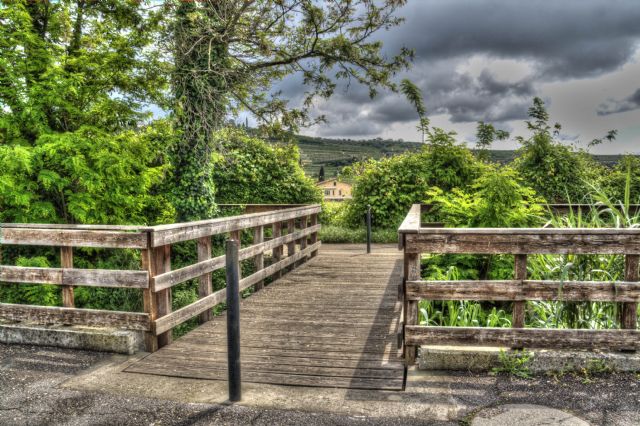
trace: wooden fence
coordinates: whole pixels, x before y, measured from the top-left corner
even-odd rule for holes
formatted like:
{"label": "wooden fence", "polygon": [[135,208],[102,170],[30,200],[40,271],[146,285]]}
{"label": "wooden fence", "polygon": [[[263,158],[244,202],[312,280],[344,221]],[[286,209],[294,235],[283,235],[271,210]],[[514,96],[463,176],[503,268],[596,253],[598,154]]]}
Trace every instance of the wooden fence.
{"label": "wooden fence", "polygon": [[[640,331],[636,331],[637,317],[637,305],[640,300],[639,268],[640,250],[640,229],[586,228],[456,228],[426,227],[420,222],[423,206],[416,204],[411,209],[399,229],[399,246],[404,252],[404,280],[398,296],[403,299],[402,321],[399,332],[399,344],[404,347],[405,360],[409,366],[415,362],[417,346],[422,344],[439,345],[465,345],[549,348],[636,350],[640,347]],[[525,301],[550,301],[555,300],[572,302],[581,301],[621,302],[620,329],[611,330],[543,329],[524,328]],[[586,281],[547,281],[527,280],[527,254],[600,254],[625,256],[625,268],[624,281],[612,282]],[[432,300],[512,301],[513,305],[512,328],[454,327],[418,326],[418,301]],[[443,254],[512,254],[515,258],[513,280],[439,281],[423,281],[420,274],[420,258],[422,253]]]}
{"label": "wooden fence", "polygon": [[[319,204],[293,207],[279,206],[274,210],[201,221],[149,227],[91,225],[58,225],[2,224],[0,228],[0,245],[51,246],[60,248],[60,268],[19,267],[3,265],[0,256],[0,282],[34,284],[50,284],[62,286],[63,307],[49,307],[0,303],[0,319],[41,324],[53,324],[103,326],[146,331],[145,348],[152,352],[171,342],[171,329],[197,315],[202,323],[211,319],[211,309],[226,299],[226,288],[212,292],[212,272],[225,267],[225,256],[212,257],[212,236],[226,234],[239,241],[242,230],[251,230],[253,237],[252,244],[239,250],[240,261],[253,259],[255,272],[240,281],[240,291],[254,286],[255,290],[261,289],[266,278],[280,276],[286,268],[298,266],[317,254],[320,244],[318,233],[320,226],[317,219],[320,208]],[[123,312],[76,308],[74,302],[74,286],[112,287],[138,289],[142,291],[144,312]],[[73,247],[85,247],[119,249],[136,249],[141,251],[141,270],[73,269]],[[175,311],[171,310],[172,287],[196,277],[199,281],[199,300]],[[171,270],[171,244],[194,240],[197,242],[197,263],[176,270]],[[272,238],[265,240],[265,227],[272,227]],[[272,263],[265,267],[265,255],[271,253]]]}

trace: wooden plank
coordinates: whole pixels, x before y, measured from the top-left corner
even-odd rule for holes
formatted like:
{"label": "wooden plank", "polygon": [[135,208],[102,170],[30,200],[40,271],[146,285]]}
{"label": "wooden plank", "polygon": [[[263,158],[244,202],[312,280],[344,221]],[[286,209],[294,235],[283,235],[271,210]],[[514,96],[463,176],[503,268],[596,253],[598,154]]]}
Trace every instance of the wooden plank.
{"label": "wooden plank", "polygon": [[[155,273],[158,274],[169,272],[171,269],[171,245],[164,245],[166,246],[155,247],[153,251],[153,259],[155,263]],[[170,314],[172,310],[172,299],[171,288],[159,291],[155,290],[157,313],[157,318],[159,319]],[[157,336],[158,347],[160,348],[169,344],[172,342],[172,335],[170,330],[165,332],[159,331],[154,328],[154,331]]]}
{"label": "wooden plank", "polygon": [[148,285],[148,276],[146,271],[79,269],[45,268],[9,266],[0,266],[0,281],[12,283],[41,284],[46,284],[74,286],[107,287],[138,288],[146,288]]}
{"label": "wooden plank", "polygon": [[405,234],[405,251],[412,253],[490,254],[640,254],[640,229],[581,229],[575,228],[549,229],[545,228],[535,229],[493,229],[471,228],[464,229],[450,228],[434,228],[427,230],[421,229],[419,234]]}
{"label": "wooden plank", "polygon": [[[640,299],[638,299],[632,303],[624,303],[622,306],[620,324],[621,328],[626,329],[633,329],[637,328],[637,320],[638,302]],[[636,255],[625,255],[625,281],[632,282],[636,282],[640,281],[639,268],[640,260],[640,256]]]}
{"label": "wooden plank", "polygon": [[419,326],[405,326],[405,340],[408,344],[421,345],[425,344],[434,345],[468,345],[539,348],[603,350],[636,349],[640,346],[640,330],[597,330],[575,329],[490,328],[470,327],[441,327]]}
{"label": "wooden plank", "polygon": [[[282,222],[278,221],[278,222],[272,224],[272,232],[273,240],[279,240],[282,235]],[[274,262],[276,263],[280,261],[282,257],[283,253],[283,245],[278,245],[273,248],[272,255]],[[282,275],[282,271],[277,271],[274,275],[274,279],[279,279]]]}
{"label": "wooden plank", "polygon": [[[287,244],[287,255],[290,257],[295,255],[296,251],[296,244],[295,240],[293,240]],[[295,219],[290,219],[287,223],[287,233],[291,235],[295,233]],[[294,268],[294,265],[292,263],[291,270],[295,269]]]}
{"label": "wooden plank", "polygon": [[528,280],[521,281],[517,280],[487,280],[485,281],[416,281],[407,283],[407,297],[412,300],[464,300],[487,301],[524,301],[528,300],[539,301],[564,301],[573,302],[586,301],[609,302],[640,302],[640,283],[629,282],[571,281],[562,282],[558,281]]}
{"label": "wooden plank", "polygon": [[7,266],[0,266],[0,281],[10,283],[16,283],[53,284],[62,285],[62,269],[58,268],[45,268],[29,267]]}
{"label": "wooden plank", "polygon": [[[157,318],[157,305],[155,295],[151,285],[151,279],[155,274],[155,262],[153,258],[153,249],[143,249],[141,252],[141,268],[148,273],[148,287],[143,290],[143,309],[149,318],[150,324],[154,324]],[[158,351],[158,344],[154,329],[144,333],[144,342],[146,351],[152,353]]]}
{"label": "wooden plank", "polygon": [[147,288],[149,284],[148,271],[122,270],[86,269],[62,269],[62,284],[78,286],[105,287],[128,288]]}
{"label": "wooden plank", "polygon": [[[514,278],[519,281],[518,285],[521,285],[522,281],[526,279],[527,275],[527,255],[519,254],[515,255]],[[525,323],[525,311],[526,303],[523,301],[519,301],[513,303],[512,322],[512,327],[519,328],[523,328]]]}
{"label": "wooden plank", "polygon": [[[198,263],[207,262],[211,257],[211,250],[212,248],[211,237],[203,237],[197,240],[197,249]],[[213,290],[212,285],[212,277],[210,271],[200,276],[199,277],[198,296],[201,299],[211,294]],[[209,309],[199,314],[199,323],[202,324],[212,319],[214,313]]]}
{"label": "wooden plank", "polygon": [[[261,225],[254,228],[253,231],[253,245],[261,246],[264,241],[264,226]],[[261,271],[264,267],[264,257],[262,249],[254,258],[254,266],[256,271]],[[257,291],[261,290],[264,286],[264,280],[260,280],[254,284],[254,290]]]}
{"label": "wooden plank", "polygon": [[307,206],[262,213],[249,214],[245,215],[186,223],[167,225],[155,226],[151,243],[154,247],[183,241],[192,240],[206,236],[215,235],[254,227],[292,219],[302,216],[320,212],[321,207],[318,205]]}
{"label": "wooden plank", "polygon": [[[309,244],[313,245],[314,244],[318,241],[318,232],[320,229],[320,225],[318,225],[318,214],[312,214],[310,217],[310,222],[309,227],[312,229],[317,229],[311,233],[309,240]],[[310,258],[314,258],[318,255],[318,251],[315,251],[310,253]]]}
{"label": "wooden plank", "polygon": [[17,245],[50,246],[73,247],[118,248],[145,249],[148,243],[147,232],[98,231],[92,230],[62,229],[37,229],[6,227],[2,227],[0,234],[0,244]]}
{"label": "wooden plank", "polygon": [[[242,382],[283,385],[337,388],[360,389],[402,390],[404,382],[402,378],[392,380],[386,379],[358,378],[333,377],[310,375],[302,375],[267,373],[262,373],[243,370]],[[227,371],[217,370],[204,370],[199,368],[191,369],[187,367],[178,365],[171,366],[165,365],[151,366],[144,373],[175,377],[196,378],[214,380],[227,380]]]}
{"label": "wooden plank", "polygon": [[[309,217],[305,216],[301,218],[300,219],[300,228],[298,232],[297,230],[297,234],[302,232],[308,227],[307,222],[308,222],[308,218]],[[302,251],[306,248],[307,244],[307,237],[305,236],[301,238],[296,240],[299,245],[300,250]],[[307,258],[303,257],[295,263],[295,267],[298,267],[305,263],[306,259]]]}
{"label": "wooden plank", "polygon": [[150,325],[149,316],[144,313],[135,313],[101,310],[68,308],[60,307],[45,307],[25,305],[8,304],[0,303],[0,319],[41,324],[74,325],[113,327],[134,330],[150,330]]}
{"label": "wooden plank", "polygon": [[[405,252],[404,257],[404,278],[405,282],[419,280],[421,276],[420,254],[410,253]],[[418,323],[418,302],[405,297],[404,300],[403,312],[404,316],[402,320],[405,328]],[[417,346],[408,345],[405,335],[404,344],[404,356],[406,365],[409,366],[414,365],[417,354]]]}
{"label": "wooden plank", "polygon": [[[61,267],[66,269],[67,268],[73,268],[73,247],[61,247],[60,250]],[[62,290],[61,288],[62,303],[64,307],[73,308],[75,304],[74,303],[74,293],[73,286],[67,285],[63,285]],[[63,282],[64,280],[64,273],[63,275]]]}

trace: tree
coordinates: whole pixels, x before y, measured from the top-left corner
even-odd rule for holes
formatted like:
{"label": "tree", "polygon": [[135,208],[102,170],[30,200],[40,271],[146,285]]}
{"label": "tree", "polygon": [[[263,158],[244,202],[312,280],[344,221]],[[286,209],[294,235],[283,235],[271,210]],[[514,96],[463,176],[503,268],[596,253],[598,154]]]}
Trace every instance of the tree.
{"label": "tree", "polygon": [[318,181],[321,182],[325,180],[325,173],[324,166],[321,166],[319,172],[319,176]]}
{"label": "tree", "polygon": [[95,2],[84,0],[58,2],[15,0],[3,3],[0,9],[0,144],[33,145],[40,135],[55,132],[73,132],[84,126],[90,126],[109,132],[116,132],[134,127],[149,115],[141,112],[141,106],[148,103],[165,104],[168,66],[153,45],[160,26],[160,13],[148,11],[136,2],[110,0]]}
{"label": "tree", "polygon": [[419,118],[418,130],[422,132],[422,142],[425,143],[430,122],[426,115],[426,109],[421,91],[414,83],[407,79],[403,79],[401,82],[401,91],[416,110]]}
{"label": "tree", "polygon": [[[399,24],[402,20],[393,14],[406,0],[385,0],[378,2],[360,0],[316,2],[312,0],[208,0],[197,2],[180,2],[175,11],[175,23],[170,34],[175,66],[172,80],[176,106],[176,114],[183,136],[174,153],[176,200],[181,219],[196,219],[209,216],[214,210],[213,189],[208,166],[213,149],[213,133],[222,126],[229,115],[247,109],[260,123],[263,130],[276,131],[291,129],[321,121],[323,117],[310,118],[309,109],[316,97],[331,97],[336,87],[336,79],[355,81],[368,87],[371,96],[375,96],[380,87],[396,90],[391,78],[396,72],[408,66],[412,53],[405,48],[389,59],[381,53],[382,42],[370,39],[376,32]],[[299,74],[308,90],[300,107],[291,109],[286,100],[272,90],[272,84],[291,74]]]}
{"label": "tree", "polygon": [[476,147],[478,150],[478,157],[484,160],[489,160],[489,155],[488,150],[495,140],[504,140],[509,138],[509,132],[495,128],[492,124],[486,123],[480,120],[477,124],[476,137]]}

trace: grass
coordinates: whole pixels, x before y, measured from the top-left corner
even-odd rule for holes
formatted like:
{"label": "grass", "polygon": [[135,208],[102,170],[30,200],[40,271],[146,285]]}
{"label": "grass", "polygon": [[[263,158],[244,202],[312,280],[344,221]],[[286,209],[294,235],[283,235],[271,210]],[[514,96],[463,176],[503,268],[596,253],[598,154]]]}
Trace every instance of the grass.
{"label": "grass", "polygon": [[[364,227],[355,229],[337,225],[322,225],[319,235],[320,240],[324,243],[366,243],[366,230]],[[372,232],[372,243],[397,243],[397,229],[374,229]]]}

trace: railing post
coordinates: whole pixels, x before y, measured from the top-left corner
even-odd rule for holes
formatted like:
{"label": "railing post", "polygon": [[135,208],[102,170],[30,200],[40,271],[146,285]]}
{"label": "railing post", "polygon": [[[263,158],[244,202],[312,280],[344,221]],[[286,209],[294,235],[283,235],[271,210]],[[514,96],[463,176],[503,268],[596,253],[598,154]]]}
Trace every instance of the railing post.
{"label": "railing post", "polygon": [[[294,240],[287,244],[287,255],[288,257],[293,256],[296,252],[296,241]],[[294,232],[295,232],[295,219],[290,219],[287,223],[287,233],[290,234]],[[292,270],[296,267],[293,263],[290,267],[290,270]]]}
{"label": "railing post", "polygon": [[[73,247],[60,247],[61,268],[73,268]],[[62,301],[63,307],[67,307],[72,308],[75,306],[74,301],[74,290],[73,286],[62,286],[61,293],[62,291]]]}
{"label": "railing post", "polygon": [[[318,215],[317,213],[310,215],[310,226],[316,226],[318,223]],[[310,236],[309,240],[311,245],[314,245],[318,240],[318,232],[314,231]],[[310,253],[310,258],[316,257],[318,252],[319,251],[315,250]]]}
{"label": "railing post", "polygon": [[[522,301],[513,302],[512,323],[512,328],[524,328],[525,322],[525,310],[526,302]],[[514,276],[515,280],[520,280],[518,281],[526,280],[527,276],[527,254],[516,254],[515,257]]]}
{"label": "railing post", "polygon": [[[155,247],[153,250],[153,261],[155,264],[154,271],[154,275],[159,275],[171,271],[171,245],[165,245],[163,246]],[[171,313],[172,307],[172,293],[171,288],[169,288],[155,293],[157,312],[157,319]],[[157,336],[157,342],[158,348],[168,345],[172,342],[172,329],[158,335]]]}
{"label": "railing post", "polygon": [[[197,250],[198,262],[202,262],[211,259],[211,236],[198,238],[197,245]],[[199,277],[198,296],[201,298],[205,297],[212,293],[212,277],[210,272]],[[199,314],[199,323],[202,324],[211,320],[213,316],[211,309]]]}
{"label": "railing post", "polygon": [[367,232],[366,236],[367,240],[367,253],[370,254],[371,252],[371,205],[367,205],[366,222]]}
{"label": "railing post", "polygon": [[[299,239],[300,250],[301,251],[303,251],[307,246],[307,236],[304,236]],[[300,230],[303,231],[306,227],[307,229],[308,216],[303,216],[300,220]],[[296,262],[296,266],[300,266],[306,262],[306,258],[302,258]]]}
{"label": "railing post", "polygon": [[239,241],[232,239],[226,242],[226,277],[227,327],[228,365],[228,376],[229,398],[230,402],[235,402],[240,401],[241,397],[240,341],[240,308],[239,304],[240,300],[239,287],[240,274],[239,267]]}
{"label": "railing post", "polygon": [[[278,221],[272,225],[272,234],[274,239],[278,238],[282,236],[282,222]],[[281,245],[272,250],[272,254],[274,263],[280,261],[282,257],[283,251],[283,246]],[[280,269],[273,275],[273,279],[278,279],[283,275]]]}
{"label": "railing post", "polygon": [[[260,244],[264,242],[264,226],[258,226],[253,229],[253,244]],[[262,251],[254,257],[254,265],[257,272],[264,268],[264,256]],[[261,290],[264,286],[264,280],[261,280],[254,285],[254,290],[257,291]]]}
{"label": "railing post", "polygon": [[[622,305],[620,323],[620,327],[624,329],[635,329],[637,326],[637,310],[638,306],[637,303],[623,303]],[[625,272],[624,277],[625,281],[634,282],[640,281],[639,265],[640,263],[640,255],[633,255],[627,254],[625,257]]]}
{"label": "railing post", "polygon": [[[406,290],[406,282],[420,280],[420,253],[407,253],[407,248],[405,245],[404,260],[404,307],[403,311],[404,315],[404,327],[418,324],[418,301],[407,299]],[[406,366],[410,366],[415,363],[417,348],[416,346],[408,346],[405,339],[404,354]]]}
{"label": "railing post", "polygon": [[[153,251],[150,249],[143,249],[141,252],[141,267],[148,272],[149,280],[149,287],[143,290],[143,306],[144,312],[148,314],[153,328],[154,321],[157,319],[157,305],[153,286],[153,277],[156,275],[154,262],[152,256]],[[148,352],[154,352],[158,350],[158,343],[153,329],[145,334],[145,350]]]}

